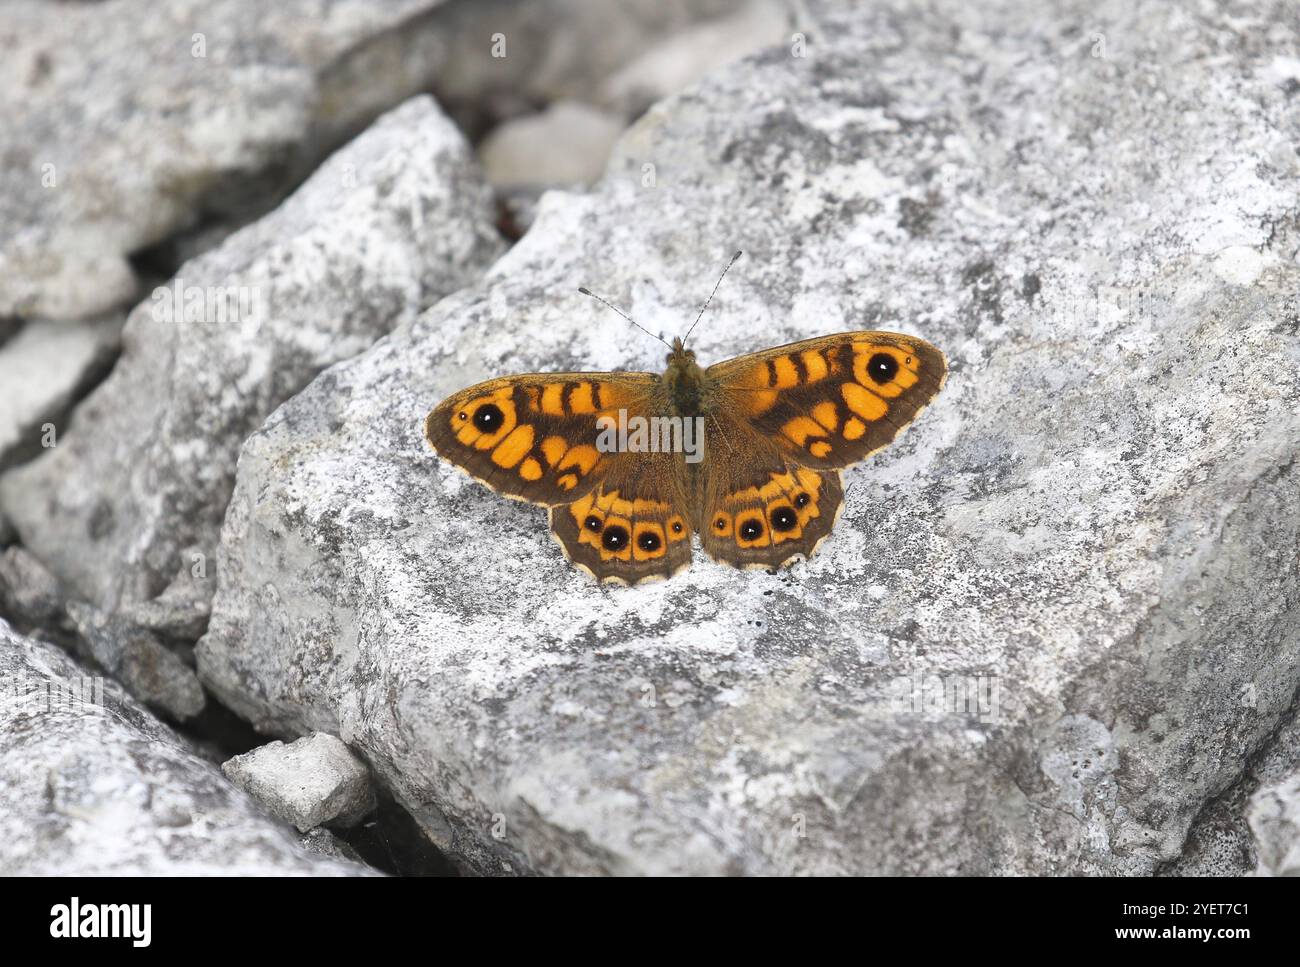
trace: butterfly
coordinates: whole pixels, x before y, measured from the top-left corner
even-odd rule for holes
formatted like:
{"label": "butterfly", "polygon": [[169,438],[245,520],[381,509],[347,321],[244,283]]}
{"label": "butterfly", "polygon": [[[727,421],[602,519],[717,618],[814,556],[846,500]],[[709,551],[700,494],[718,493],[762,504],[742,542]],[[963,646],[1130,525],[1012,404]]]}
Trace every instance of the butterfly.
{"label": "butterfly", "polygon": [[747,569],[770,569],[812,556],[829,535],[843,507],[842,470],[890,444],[943,387],[948,367],[942,351],[920,338],[891,332],[853,331],[803,340],[701,368],[686,340],[674,339],[664,372],[586,372],[517,375],[488,380],[453,394],[428,413],[424,433],[435,452],[499,494],[548,507],[550,531],[572,563],[602,583],[631,585],[669,578],[691,565],[693,535],[698,533],[703,550],[717,561]]}

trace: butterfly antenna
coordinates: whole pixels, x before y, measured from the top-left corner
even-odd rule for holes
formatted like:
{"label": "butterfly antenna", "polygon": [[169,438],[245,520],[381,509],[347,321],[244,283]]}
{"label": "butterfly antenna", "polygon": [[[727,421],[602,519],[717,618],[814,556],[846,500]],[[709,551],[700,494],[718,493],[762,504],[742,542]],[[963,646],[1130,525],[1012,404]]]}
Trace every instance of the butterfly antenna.
{"label": "butterfly antenna", "polygon": [[682,341],[684,346],[689,338],[691,333],[700,320],[710,304],[713,297],[716,293],[722,281],[731,267],[743,255],[742,251],[738,250],[734,254],[721,274],[710,295],[701,309],[696,319],[688,330]]}
{"label": "butterfly antenna", "polygon": [[622,317],[637,328],[663,343],[670,348],[672,347],[660,336],[653,333],[646,329],[621,310],[603,298],[593,293],[585,287],[579,287],[578,291],[583,294],[597,300]]}

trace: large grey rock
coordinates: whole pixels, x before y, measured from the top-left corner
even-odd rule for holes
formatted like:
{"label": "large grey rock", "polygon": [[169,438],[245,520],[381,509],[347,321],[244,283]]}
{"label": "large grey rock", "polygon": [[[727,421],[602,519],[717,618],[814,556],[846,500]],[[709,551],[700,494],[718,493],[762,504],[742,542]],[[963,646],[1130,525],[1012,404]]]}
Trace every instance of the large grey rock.
{"label": "large grey rock", "polygon": [[213,554],[240,446],[274,408],[331,363],[356,354],[445,294],[467,284],[498,253],[500,243],[491,227],[490,195],[460,134],[428,97],[420,97],[389,113],[330,159],[282,206],[193,261],[131,313],[125,329],[123,356],[107,380],[79,406],[55,449],[0,478],[0,500],[26,546],[78,594],[104,610],[154,598],[176,580],[188,586],[176,596],[210,598]]}
{"label": "large grey rock", "polygon": [[194,754],[181,739],[124,694],[114,682],[92,677],[58,648],[16,635],[0,620],[0,860],[0,875],[362,875],[372,872],[362,865],[322,856],[301,846],[291,828],[267,816],[253,801],[224,778],[217,767]]}
{"label": "large grey rock", "polygon": [[286,0],[269,5],[258,0],[116,0],[112,3],[68,4],[15,0],[6,4],[0,31],[0,242],[0,320],[9,316],[75,318],[134,301],[138,282],[129,255],[215,220],[239,223],[275,201],[330,150],[380,113],[421,91],[434,90],[458,103],[474,103],[493,91],[514,90],[528,100],[587,91],[649,44],[695,21],[734,9],[736,0],[642,0],[617,6],[594,0],[470,3],[433,0]]}
{"label": "large grey rock", "polygon": [[[544,195],[535,227],[479,284],[446,300],[360,357],[324,373],[245,444],[225,525],[212,623],[197,651],[201,677],[223,700],[269,733],[332,732],[360,753],[439,844],[481,871],[659,873],[1147,873],[1178,856],[1197,810],[1231,784],[1281,721],[1300,682],[1300,475],[1300,329],[1293,58],[1295,22],[1251,31],[1225,13],[1146,3],[970,6],[950,1],[846,11],[815,3],[807,58],[780,49],[746,61],[650,111],[624,138],[592,196]],[[667,583],[623,591],[597,587],[562,560],[540,510],[502,500],[431,456],[420,435],[424,413],[448,392],[486,376],[531,370],[659,368],[664,350],[573,290],[585,283],[624,306],[647,328],[681,332],[732,249],[746,250],[695,335],[705,361],[843,328],[909,330],[944,347],[953,365],[948,388],[902,440],[847,476],[846,512],[818,559],[777,575],[741,573],[704,561]]]}
{"label": "large grey rock", "polygon": [[[419,82],[399,60],[369,72],[364,85],[334,84],[377,40],[418,13],[436,5],[436,0],[397,0],[388,4],[361,0],[299,0],[267,6],[242,0],[125,0],[104,4],[67,5],[20,0],[7,5],[0,43],[0,119],[6,162],[0,169],[0,220],[7,228],[0,250],[0,315],[81,317],[130,300],[137,284],[126,256],[197,220],[200,213],[235,209],[248,202],[263,178],[291,177],[331,138],[377,109],[418,92]],[[94,56],[87,56],[87,37],[94,38]]]}

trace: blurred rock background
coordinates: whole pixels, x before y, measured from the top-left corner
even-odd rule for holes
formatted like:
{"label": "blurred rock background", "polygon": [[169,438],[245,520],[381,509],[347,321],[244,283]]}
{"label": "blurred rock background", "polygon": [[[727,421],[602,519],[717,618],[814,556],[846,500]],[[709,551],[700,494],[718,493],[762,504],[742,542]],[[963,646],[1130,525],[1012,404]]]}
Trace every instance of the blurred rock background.
{"label": "blurred rock background", "polygon": [[[1300,681],[1300,489],[1295,472],[1300,396],[1300,58],[1292,4],[1008,3],[984,11],[956,2],[429,0],[117,0],[83,5],[17,0],[0,7],[0,621],[0,872],[1091,873],[1295,874],[1300,850],[1296,712]],[[535,369],[659,368],[661,348],[572,293],[585,283],[669,336],[681,330],[733,249],[747,250],[697,340],[709,360],[846,328],[898,328],[936,341],[954,364],[951,387],[902,442],[849,473],[845,517],[821,558],[778,575],[737,575],[704,562],[666,586],[622,592],[591,587],[559,557],[536,510],[505,503],[435,461],[418,436],[424,412],[444,394],[482,377]]]}

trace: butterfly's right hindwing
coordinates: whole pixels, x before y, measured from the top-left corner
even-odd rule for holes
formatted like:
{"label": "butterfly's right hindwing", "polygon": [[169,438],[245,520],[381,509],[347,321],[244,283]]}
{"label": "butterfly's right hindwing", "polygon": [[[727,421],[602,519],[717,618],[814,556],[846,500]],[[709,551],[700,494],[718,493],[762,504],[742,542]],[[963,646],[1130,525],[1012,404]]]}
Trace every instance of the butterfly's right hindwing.
{"label": "butterfly's right hindwing", "polygon": [[692,530],[681,455],[672,453],[618,453],[605,476],[589,493],[569,504],[550,508],[551,531],[564,549],[567,558],[601,582],[631,585],[669,578],[690,565],[692,554]]}
{"label": "butterfly's right hindwing", "polygon": [[763,438],[741,422],[718,416],[710,421],[706,463],[699,480],[697,525],[703,548],[714,559],[740,568],[767,569],[811,557],[830,533],[839,516],[843,494],[840,471],[808,468],[787,457],[775,443]]}

